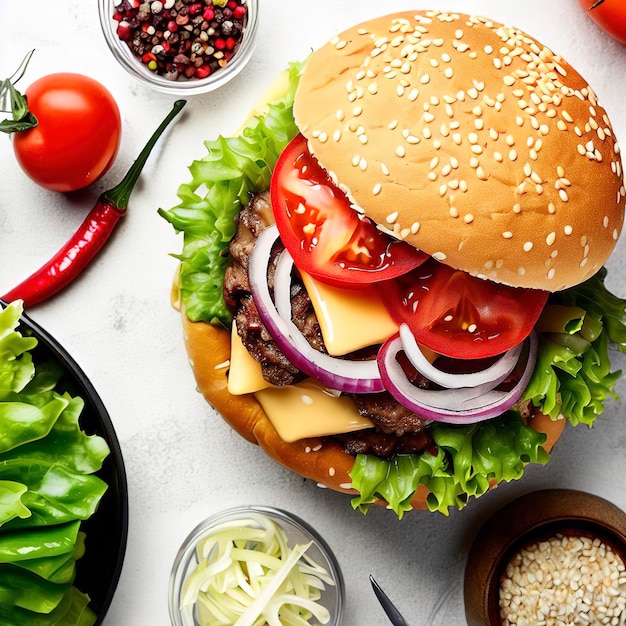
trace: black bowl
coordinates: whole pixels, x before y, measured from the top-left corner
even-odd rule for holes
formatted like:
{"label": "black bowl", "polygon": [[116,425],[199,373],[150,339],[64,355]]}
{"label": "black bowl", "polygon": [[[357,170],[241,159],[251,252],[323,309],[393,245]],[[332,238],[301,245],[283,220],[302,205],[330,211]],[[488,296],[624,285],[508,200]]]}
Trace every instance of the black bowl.
{"label": "black bowl", "polygon": [[[96,624],[101,624],[110,605],[118,583],[126,550],[128,527],[128,495],[126,473],[120,445],[108,413],[96,390],[77,363],[57,341],[27,315],[23,314],[20,320],[19,329],[24,336],[34,336],[38,341],[38,346],[32,351],[34,362],[54,360],[60,364],[64,372],[56,387],[58,391],[81,397],[85,405],[80,417],[80,425],[88,435],[96,434],[105,439],[111,451],[97,475],[109,485],[95,514],[81,525],[86,534],[86,550],[84,555],[77,563],[76,587],[91,598],[90,607],[98,616]],[[1,300],[0,305],[6,306]]]}

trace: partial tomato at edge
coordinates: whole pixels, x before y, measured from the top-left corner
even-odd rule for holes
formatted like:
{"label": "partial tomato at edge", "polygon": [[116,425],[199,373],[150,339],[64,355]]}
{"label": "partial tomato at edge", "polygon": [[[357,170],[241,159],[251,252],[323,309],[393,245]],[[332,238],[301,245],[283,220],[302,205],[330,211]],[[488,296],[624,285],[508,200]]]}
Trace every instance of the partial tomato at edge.
{"label": "partial tomato at edge", "polygon": [[294,259],[296,266],[322,281],[345,285],[378,282],[399,276],[418,266],[429,257],[415,248],[380,231],[372,221],[359,215],[343,191],[333,183],[328,173],[309,152],[306,139],[301,135],[297,135],[279,157],[271,180],[271,198],[275,217],[282,241]]}
{"label": "partial tomato at edge", "polygon": [[96,181],[110,168],[117,153],[121,134],[121,119],[119,109],[111,93],[99,82],[87,76],[71,73],[58,73],[45,76],[32,83],[25,92],[29,109],[38,119],[38,125],[28,130],[12,133],[13,148],[18,162],[27,175],[38,184],[53,191],[68,192],[83,188]]}
{"label": "partial tomato at edge", "polygon": [[626,2],[622,0],[579,0],[579,4],[585,11],[588,17],[610,36],[621,43],[626,45]]}
{"label": "partial tomato at edge", "polygon": [[474,277],[431,259],[411,273],[380,285],[384,292],[384,301],[396,322],[408,324],[418,343],[440,354],[457,359],[475,359],[486,358],[501,354],[523,341],[531,332],[546,303],[549,293],[544,291],[511,287]]}

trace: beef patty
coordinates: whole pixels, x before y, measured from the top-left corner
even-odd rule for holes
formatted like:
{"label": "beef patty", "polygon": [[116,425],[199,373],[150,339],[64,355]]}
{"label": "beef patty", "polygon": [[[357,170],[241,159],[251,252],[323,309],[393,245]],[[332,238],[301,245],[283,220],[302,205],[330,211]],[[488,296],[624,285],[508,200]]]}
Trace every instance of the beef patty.
{"label": "beef patty", "polygon": [[[306,375],[288,361],[263,324],[252,297],[248,276],[249,261],[257,238],[263,230],[274,222],[272,210],[268,194],[257,194],[252,197],[249,203],[238,215],[236,234],[229,246],[231,262],[226,271],[224,286],[225,301],[231,312],[239,335],[248,352],[260,363],[265,380],[279,386],[292,384],[304,379]],[[369,453],[387,459],[395,453],[419,453],[434,446],[426,428],[427,422],[401,405],[387,392],[372,394],[351,394],[360,414],[370,419],[376,428],[334,436],[349,454]],[[291,287],[292,321],[316,350],[326,353],[326,349],[318,321],[309,296],[298,276],[294,273]],[[272,253],[268,271],[268,285],[272,294],[274,287],[274,275],[277,258],[283,247],[277,243]],[[348,359],[360,359],[375,358],[376,350],[366,350],[344,356]],[[416,372],[414,383],[424,387],[428,385],[428,380],[419,378]]]}

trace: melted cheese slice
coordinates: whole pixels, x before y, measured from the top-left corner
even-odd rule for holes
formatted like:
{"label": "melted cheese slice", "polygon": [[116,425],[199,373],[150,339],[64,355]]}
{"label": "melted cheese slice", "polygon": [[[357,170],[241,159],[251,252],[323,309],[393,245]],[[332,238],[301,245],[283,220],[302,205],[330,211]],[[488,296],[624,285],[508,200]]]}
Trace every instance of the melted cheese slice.
{"label": "melted cheese slice", "polygon": [[228,392],[233,395],[240,395],[254,392],[272,385],[263,378],[261,366],[249,353],[243,344],[237,332],[235,324],[233,322],[231,332],[231,354],[228,381]]}
{"label": "melted cheese slice", "polygon": [[301,271],[301,277],[309,295],[320,325],[322,335],[329,355],[340,356],[371,345],[382,343],[389,337],[398,332],[398,325],[391,317],[386,308],[380,295],[373,285],[364,285],[357,290],[341,288],[323,283]]}
{"label": "melted cheese slice", "polygon": [[352,399],[346,396],[339,397],[329,394],[323,386],[310,379],[291,386],[280,387],[272,385],[263,378],[260,365],[248,352],[242,342],[233,323],[231,334],[231,356],[227,390],[234,396],[253,392],[279,435],[284,441],[291,442],[305,438],[342,433],[374,427],[369,419],[361,417]]}
{"label": "melted cheese slice", "polygon": [[254,394],[282,440],[292,442],[305,438],[350,432],[373,427],[372,422],[359,414],[353,400],[346,396],[337,396],[330,394],[322,385],[310,379],[291,386],[266,388]]}

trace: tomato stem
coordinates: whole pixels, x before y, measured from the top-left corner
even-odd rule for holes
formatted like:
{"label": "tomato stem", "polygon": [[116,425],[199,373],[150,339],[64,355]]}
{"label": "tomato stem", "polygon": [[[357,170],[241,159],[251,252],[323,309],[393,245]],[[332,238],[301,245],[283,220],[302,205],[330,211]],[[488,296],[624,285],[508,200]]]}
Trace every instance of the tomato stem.
{"label": "tomato stem", "polygon": [[174,103],[172,110],[155,131],[143,149],[122,180],[116,186],[102,194],[102,199],[111,202],[122,212],[126,210],[132,190],[145,164],[149,155],[157,141],[168,125],[178,114],[186,104],[186,100],[179,100]]}
{"label": "tomato stem", "polygon": [[11,113],[13,119],[0,121],[0,131],[7,133],[18,132],[28,130],[38,125],[38,119],[29,111],[26,97],[15,88],[15,84],[23,77],[34,51],[34,48],[25,57],[16,71],[8,78],[0,81],[0,104],[2,112]]}

